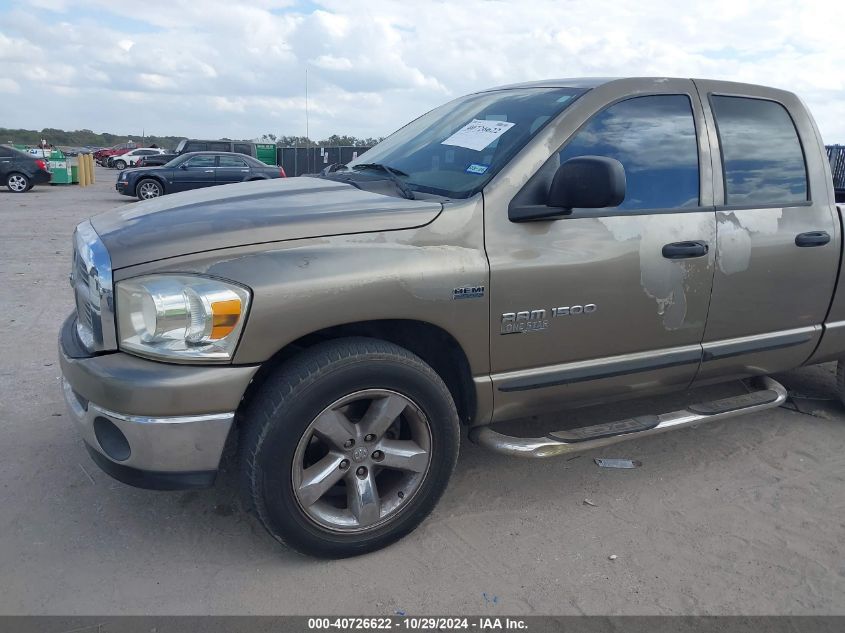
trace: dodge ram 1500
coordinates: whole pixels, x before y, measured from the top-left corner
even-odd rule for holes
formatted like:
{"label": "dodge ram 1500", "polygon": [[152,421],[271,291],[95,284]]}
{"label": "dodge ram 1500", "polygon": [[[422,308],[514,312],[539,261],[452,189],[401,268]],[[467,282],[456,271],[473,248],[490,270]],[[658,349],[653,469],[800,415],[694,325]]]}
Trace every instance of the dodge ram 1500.
{"label": "dodge ram 1500", "polygon": [[[438,502],[456,463],[462,424],[472,440],[499,453],[528,457],[552,456],[781,405],[788,394],[769,374],[845,356],[845,276],[841,276],[842,216],[834,201],[830,168],[818,130],[803,103],[791,92],[731,82],[667,78],[553,80],[507,86],[463,96],[416,119],[346,166],[321,175],[232,185],[178,194],[122,207],[81,223],[75,231],[72,276],[76,307],[59,336],[66,399],[93,459],[118,480],[155,489],[211,486],[226,444],[236,443],[243,498],[273,536],[304,552],[325,557],[349,556],[382,547],[413,530]],[[527,437],[506,434],[497,424],[574,405],[664,392],[741,379],[749,389],[737,395],[640,416]]]}

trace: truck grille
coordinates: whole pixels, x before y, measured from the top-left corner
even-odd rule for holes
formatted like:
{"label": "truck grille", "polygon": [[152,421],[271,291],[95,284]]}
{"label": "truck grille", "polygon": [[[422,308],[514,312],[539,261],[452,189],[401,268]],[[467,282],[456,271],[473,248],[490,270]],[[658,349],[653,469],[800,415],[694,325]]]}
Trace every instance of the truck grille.
{"label": "truck grille", "polygon": [[111,350],[116,349],[111,266],[107,250],[89,222],[86,221],[77,226],[73,240],[73,255],[70,278],[70,282],[74,292],[77,318],[77,332],[82,343],[91,352]]}

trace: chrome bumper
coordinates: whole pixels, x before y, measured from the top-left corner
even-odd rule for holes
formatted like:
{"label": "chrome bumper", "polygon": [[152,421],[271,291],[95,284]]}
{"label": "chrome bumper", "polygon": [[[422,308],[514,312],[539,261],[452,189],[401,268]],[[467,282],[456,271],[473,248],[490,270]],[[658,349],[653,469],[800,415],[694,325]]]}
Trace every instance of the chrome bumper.
{"label": "chrome bumper", "polygon": [[[216,472],[226,440],[234,419],[234,412],[185,416],[163,417],[149,417],[123,414],[108,410],[86,400],[75,393],[68,381],[63,379],[63,390],[68,409],[86,444],[108,461],[125,468],[156,473],[179,473]],[[121,443],[120,436],[111,426],[115,427],[124,438],[126,446]]]}

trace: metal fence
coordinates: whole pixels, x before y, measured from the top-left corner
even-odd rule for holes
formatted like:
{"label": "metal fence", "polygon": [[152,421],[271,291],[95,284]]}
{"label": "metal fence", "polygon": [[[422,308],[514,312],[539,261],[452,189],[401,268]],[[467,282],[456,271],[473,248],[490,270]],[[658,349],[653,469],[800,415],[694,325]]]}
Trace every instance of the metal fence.
{"label": "metal fence", "polygon": [[327,166],[336,163],[345,164],[350,162],[371,148],[369,147],[345,146],[336,146],[332,147],[277,147],[277,163],[282,166],[289,177],[312,173],[317,173]]}
{"label": "metal fence", "polygon": [[838,190],[845,190],[845,145],[831,145],[826,147],[828,157],[830,161],[833,176],[834,188]]}

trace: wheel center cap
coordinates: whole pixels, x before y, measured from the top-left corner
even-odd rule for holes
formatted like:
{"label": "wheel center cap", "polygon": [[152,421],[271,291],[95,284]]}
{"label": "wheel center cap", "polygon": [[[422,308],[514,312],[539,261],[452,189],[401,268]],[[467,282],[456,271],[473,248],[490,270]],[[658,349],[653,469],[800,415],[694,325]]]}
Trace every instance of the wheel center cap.
{"label": "wheel center cap", "polygon": [[352,453],[352,458],[354,462],[359,463],[363,462],[366,458],[368,453],[364,447],[359,447],[354,449]]}

